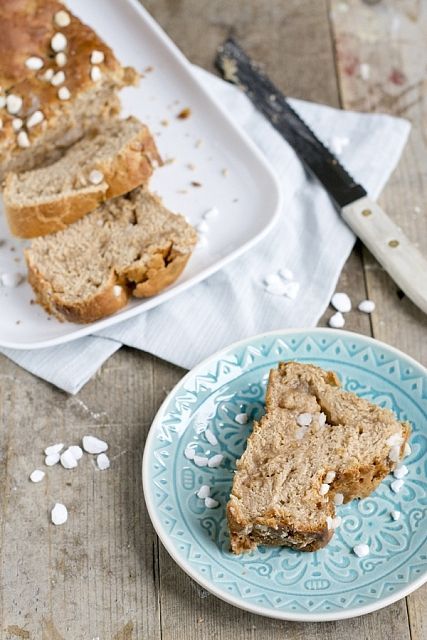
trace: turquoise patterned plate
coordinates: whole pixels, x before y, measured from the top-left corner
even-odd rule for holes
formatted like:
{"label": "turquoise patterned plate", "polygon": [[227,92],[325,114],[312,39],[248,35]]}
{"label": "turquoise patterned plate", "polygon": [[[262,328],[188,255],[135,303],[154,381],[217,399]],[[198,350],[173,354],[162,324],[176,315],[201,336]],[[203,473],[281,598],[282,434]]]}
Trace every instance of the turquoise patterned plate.
{"label": "turquoise patterned plate", "polygon": [[[308,621],[333,620],[361,615],[383,607],[405,596],[427,581],[427,422],[426,418],[427,380],[426,369],[399,351],[375,340],[348,332],[324,329],[276,331],[237,343],[209,358],[186,375],[166,398],[153,423],[146,444],[143,463],[144,494],[152,522],[161,540],[172,557],[190,576],[213,594],[234,605],[252,612],[281,619]],[[369,498],[336,508],[344,521],[327,548],[314,553],[304,553],[285,548],[260,547],[257,551],[236,557],[230,553],[225,513],[236,458],[241,455],[254,418],[262,416],[267,373],[278,361],[291,359],[313,363],[337,372],[345,388],[395,412],[400,420],[409,420],[413,426],[411,441],[412,452],[405,460],[409,470],[401,490],[396,494],[390,490],[391,476]],[[210,485],[212,498],[219,504],[210,509],[196,494],[202,485]],[[202,465],[216,454],[223,454],[219,467],[199,466],[190,458],[193,448],[197,463]],[[369,544],[370,554],[363,558],[356,557],[351,549],[360,542]],[[234,419],[239,414],[248,414],[249,422],[242,425]],[[391,510],[401,511],[401,518],[396,521],[391,518]],[[208,424],[211,432],[203,433]]]}

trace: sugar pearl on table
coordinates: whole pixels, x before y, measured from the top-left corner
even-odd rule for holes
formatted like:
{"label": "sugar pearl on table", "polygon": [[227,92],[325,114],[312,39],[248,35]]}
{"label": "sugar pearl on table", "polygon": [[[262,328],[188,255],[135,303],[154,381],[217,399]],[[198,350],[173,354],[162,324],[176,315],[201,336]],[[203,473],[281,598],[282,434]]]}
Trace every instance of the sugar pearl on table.
{"label": "sugar pearl on table", "polygon": [[338,292],[332,296],[331,303],[334,308],[339,312],[346,313],[350,311],[352,306],[351,301],[349,297],[346,293]]}
{"label": "sugar pearl on table", "polygon": [[77,467],[77,461],[72,452],[68,449],[66,449],[60,456],[60,461],[62,466],[66,469],[72,469]]}
{"label": "sugar pearl on table", "polygon": [[343,328],[345,324],[345,320],[341,312],[336,312],[336,313],[332,315],[328,322],[329,326],[333,328]]}
{"label": "sugar pearl on table", "polygon": [[108,449],[108,444],[102,440],[94,436],[88,435],[89,436],[84,436],[82,440],[83,448],[87,453],[94,454],[98,454],[104,452]]}
{"label": "sugar pearl on table", "polygon": [[25,131],[19,131],[17,138],[17,142],[19,147],[22,148],[28,148],[30,145],[30,141],[28,135]]}
{"label": "sugar pearl on table", "polygon": [[313,417],[311,413],[301,413],[303,414],[299,414],[296,418],[296,421],[299,426],[309,426],[312,422]]}
{"label": "sugar pearl on table", "polygon": [[54,525],[59,525],[63,524],[67,521],[68,517],[68,513],[67,509],[64,505],[60,503],[56,503],[53,508],[51,512],[51,520]]}
{"label": "sugar pearl on table", "polygon": [[37,483],[41,481],[42,481],[45,476],[45,472],[41,470],[37,469],[30,474],[30,479],[33,483]]}
{"label": "sugar pearl on table", "polygon": [[14,115],[18,113],[22,107],[23,101],[21,97],[14,94],[9,94],[6,98],[6,108],[9,114]]}
{"label": "sugar pearl on table", "polygon": [[71,445],[68,449],[77,461],[81,459],[83,455],[83,451],[80,446],[76,445]]}
{"label": "sugar pearl on table", "polygon": [[91,67],[90,76],[93,82],[97,82],[101,79],[102,75],[101,69],[97,66],[93,66]]}
{"label": "sugar pearl on table", "polygon": [[248,421],[248,415],[245,413],[240,413],[235,416],[235,422],[242,425],[246,424]]}
{"label": "sugar pearl on table", "polygon": [[210,496],[210,487],[207,485],[202,485],[199,489],[196,495],[201,499],[205,500],[204,499]]}
{"label": "sugar pearl on table", "polygon": [[365,557],[370,554],[370,549],[368,545],[363,543],[359,544],[358,544],[353,547],[353,551],[357,557],[361,558]]}
{"label": "sugar pearl on table", "polygon": [[195,452],[195,448],[188,445],[184,451],[184,455],[187,459],[192,460],[193,460],[196,454]]}
{"label": "sugar pearl on table", "polygon": [[28,69],[33,70],[37,70],[41,69],[44,65],[43,59],[39,57],[35,56],[31,56],[25,61],[25,65]]}
{"label": "sugar pearl on table", "polygon": [[334,504],[337,506],[339,506],[343,504],[344,500],[344,495],[341,493],[336,493],[334,497]]}
{"label": "sugar pearl on table", "polygon": [[325,483],[329,484],[334,480],[336,476],[336,472],[334,471],[328,471],[324,479]]}
{"label": "sugar pearl on table", "polygon": [[54,17],[54,21],[56,25],[62,28],[63,27],[68,27],[71,21],[70,15],[64,10],[60,10],[55,13]]}
{"label": "sugar pearl on table", "polygon": [[393,481],[390,486],[392,491],[395,493],[398,493],[401,489],[403,487],[404,483],[403,479],[397,479]]}
{"label": "sugar pearl on table", "polygon": [[330,488],[329,484],[325,483],[322,483],[319,490],[320,495],[324,496],[325,495],[327,494]]}
{"label": "sugar pearl on table", "polygon": [[90,62],[93,64],[99,64],[103,62],[105,57],[104,53],[103,52],[98,50],[93,50],[90,57]]}
{"label": "sugar pearl on table", "polygon": [[372,313],[375,309],[375,303],[371,300],[366,299],[366,300],[361,301],[358,306],[358,310],[360,311],[368,314]]}
{"label": "sugar pearl on table", "polygon": [[204,432],[205,437],[208,442],[213,446],[216,446],[218,443],[218,441],[216,437],[209,427]]}
{"label": "sugar pearl on table", "polygon": [[195,455],[193,459],[194,463],[199,467],[204,467],[208,465],[208,457],[204,456]]}
{"label": "sugar pearl on table", "polygon": [[105,470],[109,468],[110,466],[110,461],[108,457],[105,453],[100,453],[97,457],[96,461],[97,465],[100,470]]}
{"label": "sugar pearl on table", "polygon": [[92,170],[89,174],[89,182],[94,185],[97,185],[101,183],[104,179],[104,175],[101,171],[97,170]]}
{"label": "sugar pearl on table", "polygon": [[215,468],[219,467],[222,461],[224,456],[221,454],[217,454],[208,459],[208,467],[211,468]]}
{"label": "sugar pearl on table", "polygon": [[391,516],[394,521],[398,521],[399,520],[401,516],[401,512],[397,510],[392,510],[390,513]]}
{"label": "sugar pearl on table", "polygon": [[58,444],[51,445],[47,447],[44,449],[44,453],[48,456],[54,454],[60,453],[64,447],[64,443],[56,443]]}
{"label": "sugar pearl on table", "polygon": [[31,128],[41,123],[44,119],[44,115],[42,111],[38,110],[37,110],[27,118],[26,123],[27,128]]}
{"label": "sugar pearl on table", "polygon": [[53,466],[59,462],[60,458],[60,454],[58,453],[53,453],[45,456],[45,465],[48,466]]}
{"label": "sugar pearl on table", "polygon": [[71,94],[68,88],[64,86],[59,88],[58,92],[57,96],[58,94],[59,99],[65,101],[65,100],[69,100],[71,96]]}
{"label": "sugar pearl on table", "polygon": [[214,508],[218,506],[219,504],[219,502],[214,499],[210,497],[206,497],[204,503],[205,501],[205,506],[208,508]]}
{"label": "sugar pearl on table", "polygon": [[406,465],[398,465],[394,471],[393,474],[395,478],[400,479],[404,478],[408,473],[408,469]]}
{"label": "sugar pearl on table", "polygon": [[64,34],[60,33],[62,32],[58,32],[52,37],[51,42],[51,47],[53,51],[57,53],[66,49],[67,45],[67,39]]}

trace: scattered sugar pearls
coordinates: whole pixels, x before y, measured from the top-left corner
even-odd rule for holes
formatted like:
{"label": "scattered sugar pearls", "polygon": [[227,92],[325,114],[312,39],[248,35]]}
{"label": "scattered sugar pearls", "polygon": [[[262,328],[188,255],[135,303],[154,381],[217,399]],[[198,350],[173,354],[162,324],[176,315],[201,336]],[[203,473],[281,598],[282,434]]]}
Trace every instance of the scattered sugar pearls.
{"label": "scattered sugar pearls", "polygon": [[104,179],[104,175],[101,171],[97,170],[92,170],[89,174],[88,179],[89,177],[89,182],[94,185],[97,185],[101,183]]}
{"label": "scattered sugar pearls", "polygon": [[368,545],[364,543],[361,543],[354,546],[353,549],[354,554],[360,558],[362,558],[368,556],[370,552],[370,549]]}
{"label": "scattered sugar pearls", "polygon": [[210,509],[213,508],[215,508],[219,506],[219,502],[216,500],[210,497],[206,497],[204,502],[206,507]]}
{"label": "scattered sugar pearls", "polygon": [[30,474],[30,480],[34,483],[38,483],[42,481],[45,476],[45,472],[41,470],[37,469]]}
{"label": "scattered sugar pearls", "polygon": [[0,286],[10,288],[14,288],[20,285],[24,281],[24,277],[21,273],[17,272],[12,272],[10,273],[6,273],[0,274]]}
{"label": "scattered sugar pearls", "polygon": [[27,118],[26,123],[27,128],[31,128],[41,123],[44,119],[44,115],[42,111],[38,110],[37,110]]}
{"label": "scattered sugar pearls", "polygon": [[240,413],[236,415],[234,419],[237,423],[242,425],[247,424],[248,421],[248,417],[247,413]]}
{"label": "scattered sugar pearls", "polygon": [[408,469],[406,465],[398,465],[394,471],[393,474],[396,479],[401,479],[405,477],[408,473]]}
{"label": "scattered sugar pearls", "polygon": [[339,506],[343,504],[344,500],[344,496],[343,494],[338,492],[338,493],[335,494],[334,499],[334,504],[337,506]]}
{"label": "scattered sugar pearls", "polygon": [[17,138],[17,142],[19,147],[22,148],[28,148],[30,145],[30,141],[28,135],[25,131],[19,131]]}
{"label": "scattered sugar pearls", "polygon": [[59,32],[58,32],[52,37],[51,42],[51,47],[54,52],[57,53],[66,49],[67,45],[67,39],[63,33]]}
{"label": "scattered sugar pearls", "polygon": [[209,460],[207,456],[201,456],[196,454],[193,458],[194,463],[199,467],[204,467],[208,465],[208,462]]}
{"label": "scattered sugar pearls", "polygon": [[196,454],[194,446],[189,445],[185,448],[184,452],[184,456],[189,460],[194,460]]}
{"label": "scattered sugar pearls", "polygon": [[327,518],[326,518],[328,530],[334,530],[340,527],[342,520],[341,516],[331,517],[332,516],[327,516]]}
{"label": "scattered sugar pearls", "polygon": [[336,472],[334,471],[328,471],[324,479],[325,483],[329,484],[334,480],[336,476]]}
{"label": "scattered sugar pearls", "polygon": [[344,317],[341,312],[336,312],[336,313],[332,315],[328,322],[329,326],[333,328],[343,328],[345,324],[345,320]]}
{"label": "scattered sugar pearls", "polygon": [[65,27],[69,26],[71,20],[70,16],[67,11],[63,10],[60,10],[55,13],[54,17],[54,21],[57,26],[62,28]]}
{"label": "scattered sugar pearls", "polygon": [[211,468],[216,468],[220,466],[224,457],[223,454],[217,454],[208,459],[208,467]]}
{"label": "scattered sugar pearls", "polygon": [[60,453],[64,447],[64,443],[56,443],[58,444],[51,445],[45,448],[44,451],[45,455],[48,456],[54,454]]}
{"label": "scattered sugar pearls", "polygon": [[39,70],[44,66],[44,62],[42,58],[35,56],[31,56],[25,60],[25,65],[29,70]]}
{"label": "scattered sugar pearls", "polygon": [[54,525],[62,525],[67,521],[68,517],[68,511],[66,506],[60,503],[56,503],[53,508],[51,512],[51,520]]}
{"label": "scattered sugar pearls", "polygon": [[93,50],[91,54],[90,59],[91,64],[96,64],[94,65],[100,64],[104,62],[105,56],[103,52],[98,50]]}
{"label": "scattered sugar pearls", "polygon": [[210,487],[207,485],[202,485],[199,489],[196,495],[197,495],[197,497],[204,500],[205,499],[210,496]]}
{"label": "scattered sugar pearls", "polygon": [[300,283],[295,280],[293,272],[287,268],[281,268],[277,272],[269,274],[264,277],[264,283],[266,292],[272,295],[283,296],[293,300],[297,297],[300,289]]}
{"label": "scattered sugar pearls", "polygon": [[105,441],[93,436],[89,435],[83,437],[82,442],[83,448],[87,453],[94,454],[99,454],[104,452],[108,449],[108,445]]}
{"label": "scattered sugar pearls", "polygon": [[409,444],[409,443],[406,442],[404,446],[403,458],[409,456],[412,452],[412,450]]}
{"label": "scattered sugar pearls", "polygon": [[110,466],[110,461],[108,457],[105,453],[100,453],[97,457],[96,461],[97,465],[97,467],[101,470],[105,470],[109,468]]}
{"label": "scattered sugar pearls", "polygon": [[98,66],[95,65],[91,67],[90,74],[91,80],[96,83],[97,82],[101,79],[102,75],[101,68]]}
{"label": "scattered sugar pearls", "polygon": [[301,413],[303,414],[299,414],[296,418],[296,421],[298,425],[304,427],[308,426],[312,423],[313,417],[311,413]]}
{"label": "scattered sugar pearls", "polygon": [[71,94],[68,88],[64,86],[62,87],[60,87],[57,94],[59,99],[65,101],[70,99],[71,95]]}
{"label": "scattered sugar pearls", "polygon": [[60,454],[58,453],[53,453],[45,456],[45,465],[48,466],[53,466],[59,462],[60,460]]}
{"label": "scattered sugar pearls", "polygon": [[397,510],[392,510],[390,513],[391,517],[394,521],[398,521],[399,520],[401,516],[401,512]]}
{"label": "scattered sugar pearls", "polygon": [[50,83],[54,86],[58,86],[64,83],[66,78],[65,73],[65,72],[61,70],[53,74]]}
{"label": "scattered sugar pearls", "polygon": [[216,437],[209,427],[204,432],[205,437],[208,442],[213,446],[216,446],[218,443],[218,441]]}
{"label": "scattered sugar pearls", "polygon": [[77,461],[72,452],[68,449],[61,453],[60,458],[61,465],[66,469],[72,469],[77,467]]}
{"label": "scattered sugar pearls", "polygon": [[9,94],[6,98],[6,108],[9,114],[14,115],[15,115],[20,111],[22,107],[23,101],[21,97],[14,94]]}
{"label": "scattered sugar pearls", "polygon": [[362,301],[361,301],[358,306],[358,310],[364,313],[368,314],[372,313],[375,309],[375,302],[371,300],[367,299]]}
{"label": "scattered sugar pearls", "polygon": [[399,493],[402,488],[404,484],[404,480],[402,479],[397,479],[393,481],[390,486],[391,490],[395,493]]}
{"label": "scattered sugar pearls", "polygon": [[320,495],[324,496],[325,495],[329,492],[330,486],[330,485],[326,483],[322,483],[319,490]]}
{"label": "scattered sugar pearls", "polygon": [[339,312],[344,313],[351,311],[352,305],[349,296],[345,293],[340,292],[336,292],[332,297],[331,302],[332,306]]}

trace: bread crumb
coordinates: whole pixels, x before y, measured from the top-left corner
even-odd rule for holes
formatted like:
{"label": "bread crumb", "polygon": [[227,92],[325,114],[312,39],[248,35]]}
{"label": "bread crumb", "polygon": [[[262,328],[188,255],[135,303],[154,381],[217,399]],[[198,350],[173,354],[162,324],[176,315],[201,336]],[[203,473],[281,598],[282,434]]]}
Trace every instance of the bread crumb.
{"label": "bread crumb", "polygon": [[165,127],[169,125],[169,121],[166,119],[164,119],[160,121],[160,124]]}
{"label": "bread crumb", "polygon": [[201,183],[197,181],[191,181],[191,185],[194,187],[202,187],[202,183]]}
{"label": "bread crumb", "polygon": [[186,165],[188,169],[194,171],[196,167],[195,166],[193,163],[189,163]]}
{"label": "bread crumb", "polygon": [[147,73],[146,74],[150,73],[154,71],[154,67],[150,65],[151,66],[147,66],[143,71],[143,73]]}
{"label": "bread crumb", "polygon": [[228,175],[229,171],[227,168],[223,168],[221,171],[221,173],[225,178]]}
{"label": "bread crumb", "polygon": [[177,114],[177,118],[180,119],[188,119],[191,115],[192,113],[190,108],[188,107],[187,107],[183,109]]}

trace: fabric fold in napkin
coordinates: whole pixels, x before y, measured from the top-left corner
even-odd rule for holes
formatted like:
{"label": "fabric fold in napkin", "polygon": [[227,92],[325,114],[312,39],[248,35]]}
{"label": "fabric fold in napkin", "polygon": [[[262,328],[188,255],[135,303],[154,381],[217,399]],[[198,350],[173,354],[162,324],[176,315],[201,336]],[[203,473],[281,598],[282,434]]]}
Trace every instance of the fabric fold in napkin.
{"label": "fabric fold in napkin", "polygon": [[[104,330],[98,334],[82,338],[67,344],[40,350],[24,351],[0,348],[1,352],[26,369],[70,393],[77,393],[109,356],[123,344],[146,351],[182,367],[190,368],[217,350],[239,339],[274,329],[315,326],[328,304],[339,275],[355,241],[353,233],[341,220],[327,194],[317,182],[308,176],[291,148],[239,90],[197,67],[194,72],[207,89],[262,151],[278,177],[284,193],[284,203],[281,218],[271,233],[251,250],[213,276],[154,309]],[[406,120],[385,115],[348,112],[298,100],[290,100],[293,107],[324,142],[336,151],[351,174],[376,199],[397,164],[409,133],[410,125]],[[263,281],[266,276],[285,268],[291,269],[300,285],[299,293],[294,300],[267,292]]]}

